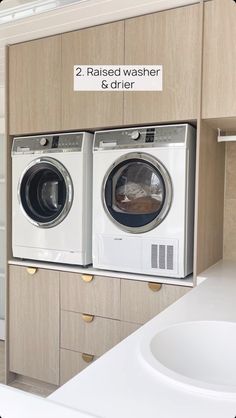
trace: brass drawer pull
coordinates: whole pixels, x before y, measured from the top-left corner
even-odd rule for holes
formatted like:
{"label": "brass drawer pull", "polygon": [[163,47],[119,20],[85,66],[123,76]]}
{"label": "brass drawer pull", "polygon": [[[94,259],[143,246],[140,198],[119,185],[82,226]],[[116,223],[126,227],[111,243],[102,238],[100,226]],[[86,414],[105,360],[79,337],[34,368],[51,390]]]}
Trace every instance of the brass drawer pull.
{"label": "brass drawer pull", "polygon": [[91,282],[93,280],[94,276],[92,275],[81,275],[82,280],[87,283]]}
{"label": "brass drawer pull", "polygon": [[26,270],[29,275],[33,275],[37,272],[37,268],[31,267],[27,267]]}
{"label": "brass drawer pull", "polygon": [[85,322],[89,323],[93,321],[94,317],[94,315],[84,314],[82,314],[82,317]]}
{"label": "brass drawer pull", "polygon": [[86,354],[87,353],[82,353],[82,359],[87,363],[89,363],[93,361],[94,359],[94,355]]}
{"label": "brass drawer pull", "polygon": [[153,292],[157,292],[161,290],[162,284],[153,282],[148,282],[148,285],[149,289],[153,291]]}

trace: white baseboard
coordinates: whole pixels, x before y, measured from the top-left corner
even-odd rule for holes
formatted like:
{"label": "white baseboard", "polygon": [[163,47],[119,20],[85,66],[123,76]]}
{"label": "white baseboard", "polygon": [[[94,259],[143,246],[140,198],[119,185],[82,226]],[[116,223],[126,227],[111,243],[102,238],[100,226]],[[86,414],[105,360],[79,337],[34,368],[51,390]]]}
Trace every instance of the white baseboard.
{"label": "white baseboard", "polygon": [[0,320],[0,340],[5,340],[5,320],[1,319]]}

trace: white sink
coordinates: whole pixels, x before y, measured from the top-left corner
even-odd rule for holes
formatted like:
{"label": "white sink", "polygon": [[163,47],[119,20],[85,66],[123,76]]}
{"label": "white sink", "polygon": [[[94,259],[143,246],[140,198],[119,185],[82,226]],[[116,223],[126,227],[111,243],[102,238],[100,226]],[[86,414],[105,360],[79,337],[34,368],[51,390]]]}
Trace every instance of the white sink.
{"label": "white sink", "polygon": [[163,376],[182,384],[193,390],[195,388],[199,391],[232,395],[236,395],[236,323],[219,321],[194,321],[176,324],[162,330],[153,336],[150,341],[144,343],[142,347],[142,355],[145,361],[147,361],[151,367]]}

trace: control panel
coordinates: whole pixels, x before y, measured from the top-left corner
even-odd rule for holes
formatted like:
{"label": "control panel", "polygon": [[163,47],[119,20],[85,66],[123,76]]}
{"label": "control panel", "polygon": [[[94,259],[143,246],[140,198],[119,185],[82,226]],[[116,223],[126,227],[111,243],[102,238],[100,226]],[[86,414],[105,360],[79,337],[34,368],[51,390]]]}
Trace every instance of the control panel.
{"label": "control panel", "polygon": [[39,136],[15,137],[13,140],[12,150],[12,154],[27,153],[45,153],[60,152],[81,151],[83,137],[83,133],[62,133],[64,134],[40,135]]}
{"label": "control panel", "polygon": [[183,145],[186,141],[187,135],[188,124],[181,124],[177,125],[165,125],[135,128],[119,129],[120,130],[101,131],[95,132],[94,150],[107,149],[129,148],[130,149],[134,148],[166,146],[177,144]]}

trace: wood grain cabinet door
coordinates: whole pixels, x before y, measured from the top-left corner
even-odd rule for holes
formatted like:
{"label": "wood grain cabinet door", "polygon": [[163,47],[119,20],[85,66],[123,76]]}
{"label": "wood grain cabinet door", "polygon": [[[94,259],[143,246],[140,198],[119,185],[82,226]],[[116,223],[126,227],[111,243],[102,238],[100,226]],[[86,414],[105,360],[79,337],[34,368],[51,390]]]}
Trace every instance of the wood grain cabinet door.
{"label": "wood grain cabinet door", "polygon": [[143,281],[125,280],[121,279],[121,320],[137,324],[143,324],[165,309],[181,297],[191,290],[191,288],[180,286],[166,285],[162,284],[159,290],[156,291],[154,286],[154,290],[152,290],[152,284]]}
{"label": "wood grain cabinet door", "polygon": [[200,8],[198,4],[189,6],[156,13],[131,19],[125,21],[125,64],[136,65],[134,64],[147,65],[163,65],[163,91],[155,92],[125,92],[124,97],[124,120],[125,124],[153,123],[164,121],[170,121],[189,120],[197,118],[199,95],[200,57]]}
{"label": "wood grain cabinet door", "polygon": [[204,4],[204,39],[203,62],[203,93],[202,114],[203,118],[236,117],[236,73],[235,69],[236,65],[236,50],[235,46],[236,34],[236,3],[231,0],[213,0]]}
{"label": "wood grain cabinet door", "polygon": [[120,21],[113,23],[84,29],[62,35],[62,130],[75,129],[82,129],[114,126],[122,124],[123,118],[123,92],[82,92],[73,90],[73,69],[74,65],[120,65],[124,63],[124,22]]}
{"label": "wood grain cabinet door", "polygon": [[55,36],[14,45],[9,47],[9,116],[10,134],[21,134],[57,131],[61,129],[61,36]]}
{"label": "wood grain cabinet door", "polygon": [[59,273],[55,271],[41,269],[35,272],[35,274],[30,274],[25,267],[14,266],[10,266],[9,299],[9,362],[10,370],[19,374],[57,385],[59,384]]}
{"label": "wood grain cabinet door", "polygon": [[84,318],[84,314],[73,312],[65,311],[61,310],[61,348],[100,356],[117,344],[121,341],[121,334],[120,321],[96,316],[92,317],[88,323]]}
{"label": "wood grain cabinet door", "polygon": [[[97,276],[82,275],[76,273],[60,272],[60,285],[61,305],[61,309],[76,312],[83,312],[98,316],[116,319],[120,319],[120,280],[116,278]],[[86,281],[86,278],[91,278],[92,280]]]}

